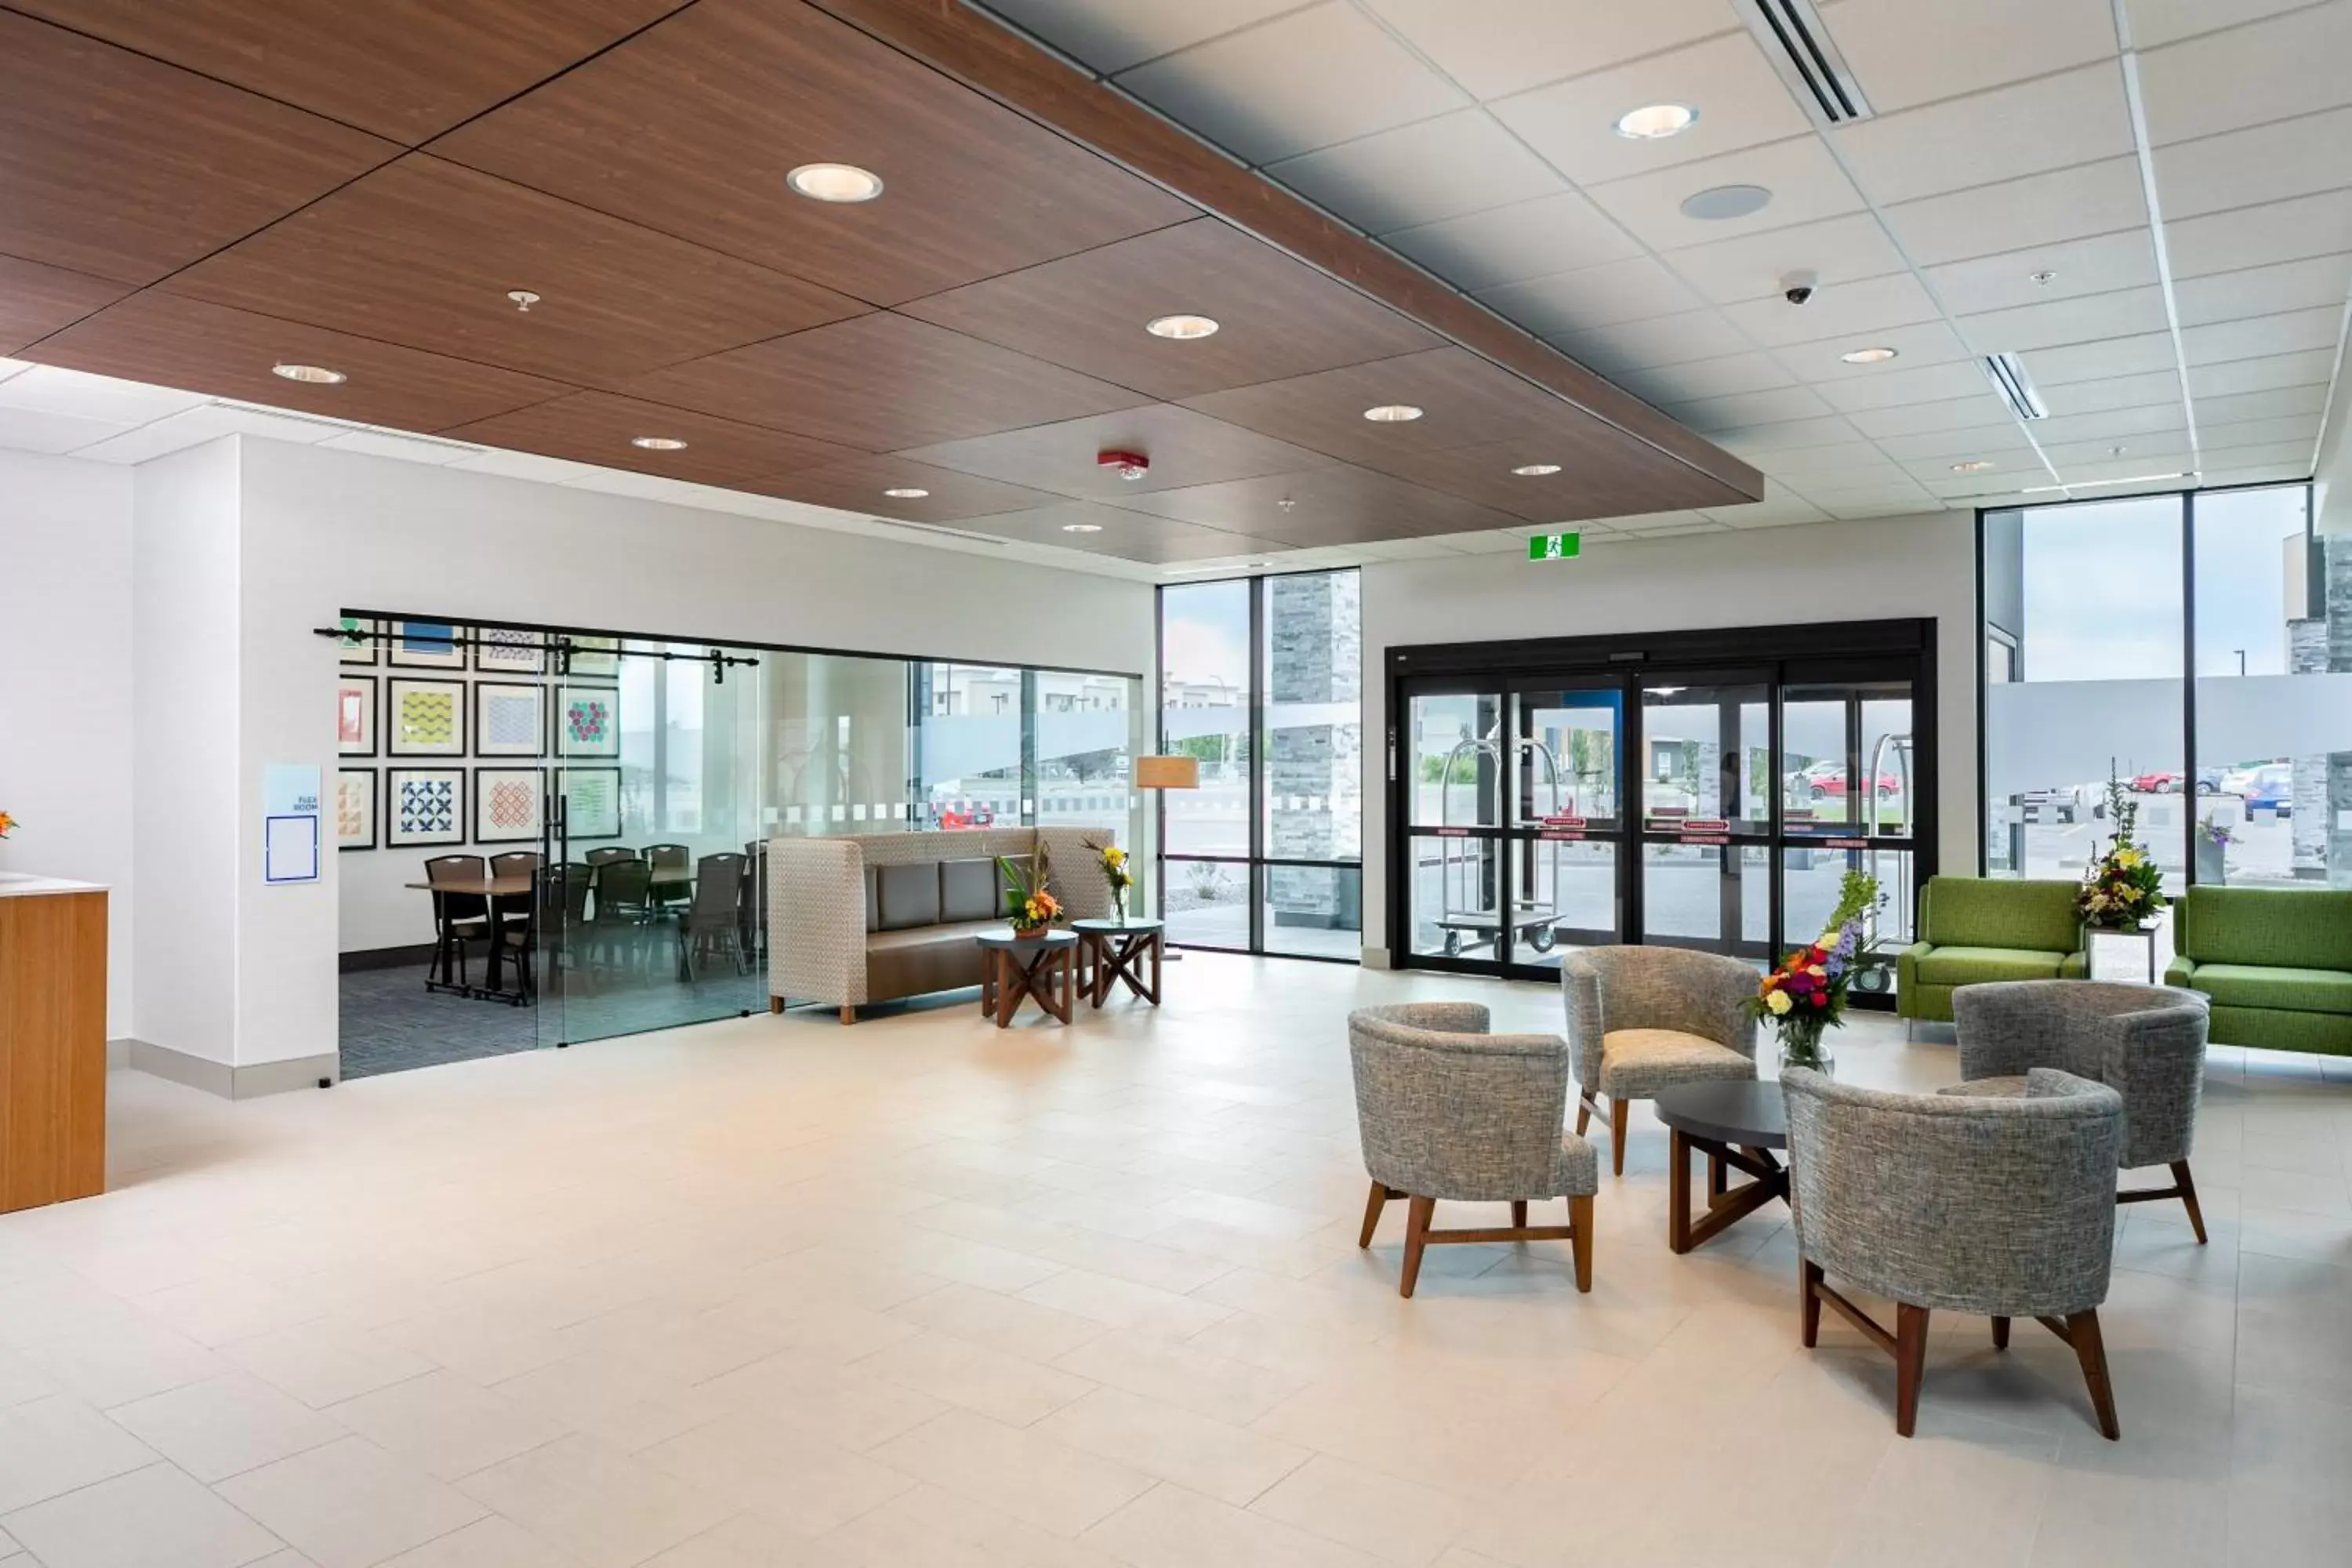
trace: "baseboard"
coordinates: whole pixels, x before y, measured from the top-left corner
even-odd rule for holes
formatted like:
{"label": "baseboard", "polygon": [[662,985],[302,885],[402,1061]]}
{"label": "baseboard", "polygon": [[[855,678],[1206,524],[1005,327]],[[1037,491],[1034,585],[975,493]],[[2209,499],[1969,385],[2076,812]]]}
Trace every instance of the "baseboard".
{"label": "baseboard", "polygon": [[339,973],[344,973],[418,965],[431,963],[436,951],[432,943],[348,952],[339,954]]}
{"label": "baseboard", "polygon": [[[124,1048],[121,1065],[225,1099],[247,1100],[340,1080],[340,1060],[334,1054],[235,1067],[133,1038],[119,1042]],[[110,1043],[110,1062],[114,1059]]]}
{"label": "baseboard", "polygon": [[1365,945],[1361,951],[1361,965],[1368,969],[1388,970],[1392,967],[1389,950],[1384,946]]}
{"label": "baseboard", "polygon": [[107,1064],[110,1070],[128,1068],[130,1062],[131,1039],[127,1037],[110,1039],[107,1043]]}

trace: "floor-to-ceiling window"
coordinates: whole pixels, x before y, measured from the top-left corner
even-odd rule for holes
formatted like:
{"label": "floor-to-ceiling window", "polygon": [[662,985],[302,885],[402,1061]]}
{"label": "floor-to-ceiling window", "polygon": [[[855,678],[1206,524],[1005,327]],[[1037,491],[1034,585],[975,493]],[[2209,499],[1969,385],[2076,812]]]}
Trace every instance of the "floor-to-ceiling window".
{"label": "floor-to-ceiling window", "polygon": [[1353,570],[1175,585],[1160,590],[1160,750],[1198,759],[1200,788],[1168,792],[1161,798],[1159,895],[1171,941],[1183,944],[1354,961],[1361,955],[1361,824],[1360,578]]}

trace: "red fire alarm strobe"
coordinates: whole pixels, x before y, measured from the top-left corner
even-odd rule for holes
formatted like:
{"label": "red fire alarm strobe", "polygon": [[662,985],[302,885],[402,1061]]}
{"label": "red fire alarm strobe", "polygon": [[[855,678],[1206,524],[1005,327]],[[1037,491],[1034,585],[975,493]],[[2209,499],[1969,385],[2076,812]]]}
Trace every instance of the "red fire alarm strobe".
{"label": "red fire alarm strobe", "polygon": [[1144,477],[1150,469],[1150,459],[1145,455],[1119,450],[1106,450],[1098,454],[1097,465],[1114,469],[1123,480],[1136,480]]}

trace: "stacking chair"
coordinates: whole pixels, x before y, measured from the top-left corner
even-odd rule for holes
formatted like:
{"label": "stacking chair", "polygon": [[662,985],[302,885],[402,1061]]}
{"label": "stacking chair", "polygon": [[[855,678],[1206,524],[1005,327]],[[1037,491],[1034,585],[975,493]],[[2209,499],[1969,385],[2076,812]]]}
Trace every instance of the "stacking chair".
{"label": "stacking chair", "polygon": [[[649,846],[644,850],[644,858],[655,872],[675,872],[688,870],[693,863],[690,849],[686,845],[667,843]],[[665,881],[652,889],[651,900],[656,909],[681,908],[691,900],[692,888],[684,881]]]}
{"label": "stacking chair", "polygon": [[716,946],[732,952],[739,975],[748,969],[748,953],[742,939],[741,916],[748,858],[740,853],[728,852],[704,856],[698,863],[691,900],[680,915],[678,929],[679,978],[689,982],[697,978],[695,960]]}
{"label": "stacking chair", "polygon": [[639,858],[636,849],[625,847],[606,847],[589,851],[585,858],[586,863],[593,867],[599,867],[614,861],[632,860]]}
{"label": "stacking chair", "polygon": [[617,962],[636,957],[652,914],[649,892],[651,868],[647,862],[633,858],[607,861],[595,869],[594,908],[588,930],[591,951],[611,953]]}
{"label": "stacking chair", "polygon": [[462,989],[468,987],[466,944],[470,941],[491,941],[489,901],[482,893],[443,891],[444,887],[478,888],[488,876],[488,864],[481,856],[458,854],[435,857],[425,862],[426,880],[431,887],[436,935],[435,963],[427,983]]}

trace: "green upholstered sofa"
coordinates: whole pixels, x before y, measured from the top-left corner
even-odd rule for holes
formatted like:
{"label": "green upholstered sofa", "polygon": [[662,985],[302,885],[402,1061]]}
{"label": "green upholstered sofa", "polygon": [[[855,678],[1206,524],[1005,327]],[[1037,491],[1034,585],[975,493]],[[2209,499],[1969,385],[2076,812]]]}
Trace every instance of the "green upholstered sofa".
{"label": "green upholstered sofa", "polygon": [[2074,906],[2079,885],[2070,880],[1970,879],[1931,877],[1919,894],[1916,929],[1920,940],[1899,954],[1897,964],[1897,1012],[1905,1019],[1951,1021],[1951,992],[1959,985],[1982,982],[2084,977],[2087,972],[2080,923]]}
{"label": "green upholstered sofa", "polygon": [[2352,1055],[2352,892],[2243,888],[2194,887],[2175,906],[2175,959],[2166,973],[2166,984],[2202,992],[2211,1002],[2210,1038],[2215,1042],[2294,1051]]}

